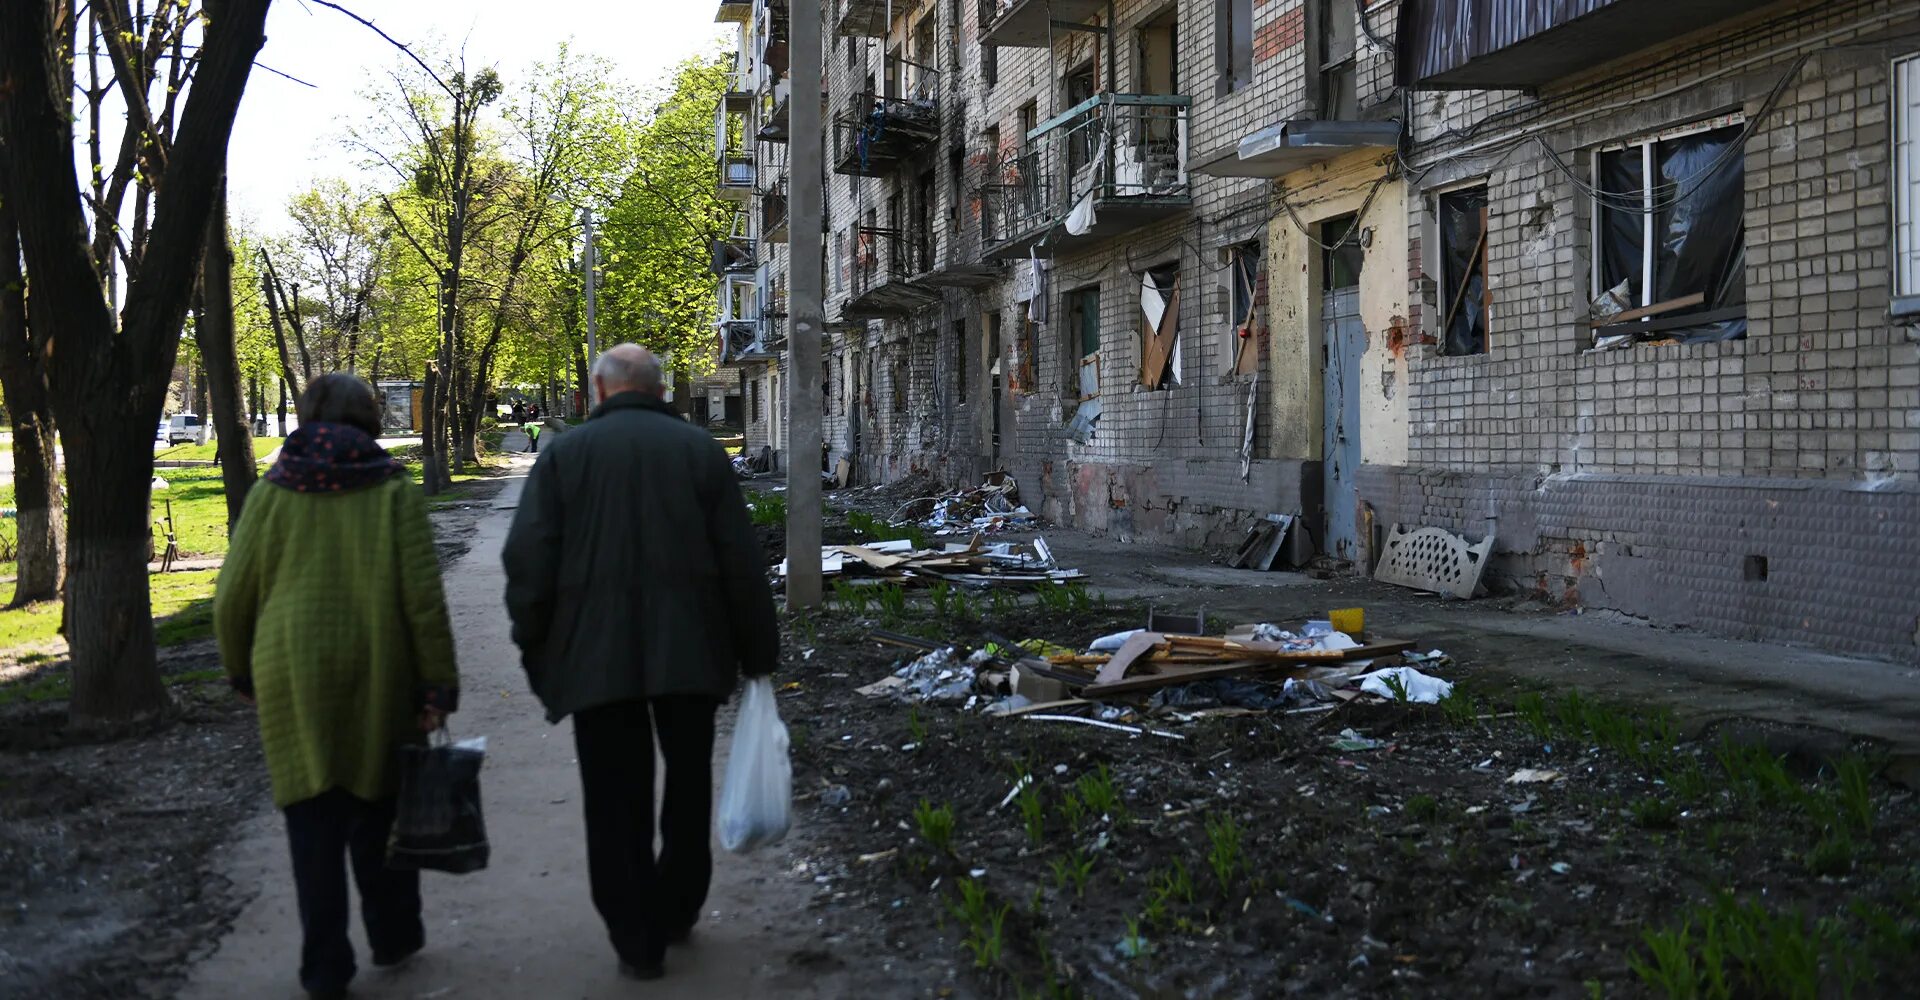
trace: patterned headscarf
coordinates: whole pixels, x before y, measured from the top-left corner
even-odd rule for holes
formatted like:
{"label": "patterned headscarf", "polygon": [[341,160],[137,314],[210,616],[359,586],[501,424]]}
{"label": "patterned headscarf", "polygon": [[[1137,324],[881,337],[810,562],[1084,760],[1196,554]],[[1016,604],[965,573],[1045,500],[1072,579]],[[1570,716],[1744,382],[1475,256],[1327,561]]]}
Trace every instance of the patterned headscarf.
{"label": "patterned headscarf", "polygon": [[404,466],[385,451],[372,436],[355,427],[343,424],[316,422],[298,427],[287,439],[276,462],[265,475],[267,482],[301,493],[339,493],[372,486],[404,472]]}

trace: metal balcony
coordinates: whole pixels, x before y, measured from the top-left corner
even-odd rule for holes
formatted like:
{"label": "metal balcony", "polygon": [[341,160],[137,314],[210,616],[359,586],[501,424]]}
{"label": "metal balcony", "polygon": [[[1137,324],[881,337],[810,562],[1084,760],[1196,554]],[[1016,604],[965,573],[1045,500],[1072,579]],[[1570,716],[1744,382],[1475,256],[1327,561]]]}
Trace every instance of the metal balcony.
{"label": "metal balcony", "polygon": [[895,75],[886,95],[865,91],[853,94],[842,112],[835,118],[835,173],[872,177],[885,176],[940,139],[939,72],[928,67],[898,59],[890,61]]}
{"label": "metal balcony", "polygon": [[887,318],[906,315],[939,300],[939,292],[914,281],[928,270],[932,255],[930,238],[925,234],[903,229],[864,226],[856,228],[849,249],[849,292],[841,310],[841,318],[851,320]]}
{"label": "metal balcony", "polygon": [[763,241],[770,243],[784,243],[788,241],[788,216],[789,212],[787,179],[783,176],[759,196],[760,211],[760,234]]}
{"label": "metal balcony", "polygon": [[715,23],[746,23],[752,18],[753,3],[748,0],[722,0],[718,4]]}
{"label": "metal balcony", "polygon": [[725,74],[726,80],[721,100],[721,108],[723,113],[731,115],[745,115],[751,110],[754,99],[755,80],[753,74],[745,72],[730,72]]}
{"label": "metal balcony", "polygon": [[981,43],[1009,47],[1046,47],[1056,40],[1069,34],[1061,29],[1063,25],[1087,25],[1096,15],[1109,13],[1110,0],[979,0],[980,39]]}
{"label": "metal balcony", "polygon": [[1775,0],[1432,0],[1403,5],[1403,23],[1398,45],[1399,83],[1419,89],[1522,89],[1535,87],[1632,54],[1771,4]]}
{"label": "metal balcony", "polygon": [[1192,200],[1187,168],[1187,125],[1191,99],[1183,95],[1100,94],[1035,128],[1027,137],[1027,149],[992,166],[982,189],[982,256],[989,261],[1025,256],[1038,243],[1056,250],[1098,242],[1191,209]]}
{"label": "metal balcony", "polygon": [[717,324],[718,358],[719,364],[761,363],[777,360],[777,353],[769,349],[764,335],[765,327],[761,320],[725,320]]}
{"label": "metal balcony", "polygon": [[721,199],[743,202],[752,198],[755,186],[755,169],[753,156],[742,153],[723,153],[719,158],[717,173],[717,194]]}
{"label": "metal balcony", "polygon": [[[854,37],[885,38],[888,29],[887,14],[889,5],[887,0],[845,0],[841,15],[834,27],[839,36]],[[896,16],[906,13],[910,6],[904,2],[893,5]]]}
{"label": "metal balcony", "polygon": [[752,272],[757,266],[754,240],[744,237],[733,237],[712,241],[709,272],[717,276]]}

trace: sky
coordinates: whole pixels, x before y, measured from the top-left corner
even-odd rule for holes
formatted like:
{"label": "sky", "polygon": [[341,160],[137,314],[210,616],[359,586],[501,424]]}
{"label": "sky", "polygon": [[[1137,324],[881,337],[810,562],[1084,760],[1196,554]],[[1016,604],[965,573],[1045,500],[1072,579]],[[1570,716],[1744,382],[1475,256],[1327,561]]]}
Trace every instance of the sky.
{"label": "sky", "polygon": [[[266,41],[248,85],[229,148],[229,182],[233,214],[268,231],[284,231],[288,198],[318,177],[359,175],[359,157],[342,142],[347,126],[367,107],[363,93],[405,57],[368,28],[333,10],[297,0],[275,0],[269,16]],[[415,50],[456,50],[464,43],[469,66],[495,65],[510,85],[533,61],[551,58],[560,42],[571,41],[574,51],[598,54],[615,62],[627,83],[644,88],[658,83],[673,66],[691,54],[714,50],[734,25],[714,24],[716,2],[705,0],[343,0],[347,7]],[[296,83],[260,67],[268,67],[314,85]]]}

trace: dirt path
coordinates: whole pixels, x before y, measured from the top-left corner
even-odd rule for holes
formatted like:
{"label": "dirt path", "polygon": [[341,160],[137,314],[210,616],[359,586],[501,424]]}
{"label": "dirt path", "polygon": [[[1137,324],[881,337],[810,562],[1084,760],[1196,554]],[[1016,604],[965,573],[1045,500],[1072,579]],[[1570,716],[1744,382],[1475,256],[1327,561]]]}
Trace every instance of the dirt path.
{"label": "dirt path", "polygon": [[[448,596],[459,641],[465,704],[453,721],[458,736],[486,735],[490,753],[483,778],[493,855],[490,870],[467,877],[427,876],[424,887],[429,945],[424,953],[396,972],[370,969],[360,928],[353,929],[362,964],[354,995],[365,998],[649,997],[653,998],[890,996],[883,966],[865,967],[854,958],[868,952],[868,943],[825,938],[810,907],[824,901],[801,839],[748,858],[717,854],[715,884],[693,947],[670,953],[667,979],[652,984],[622,981],[588,894],[578,780],[569,723],[550,727],[524,683],[500,601],[503,584],[497,556],[521,482],[514,480],[480,523],[470,551],[446,574]],[[280,816],[265,805],[235,841],[226,873],[236,884],[260,889],[214,952],[193,970],[182,998],[301,997],[297,982],[298,920]]]}

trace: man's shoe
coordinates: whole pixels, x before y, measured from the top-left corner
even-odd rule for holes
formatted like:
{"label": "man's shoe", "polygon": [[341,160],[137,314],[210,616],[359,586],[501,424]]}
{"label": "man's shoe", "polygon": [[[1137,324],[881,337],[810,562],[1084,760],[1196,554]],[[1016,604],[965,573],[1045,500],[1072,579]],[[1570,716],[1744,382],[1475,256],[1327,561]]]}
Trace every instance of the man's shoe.
{"label": "man's shoe", "polygon": [[669,932],[666,939],[669,945],[682,946],[690,944],[693,927],[688,925]]}
{"label": "man's shoe", "polygon": [[642,981],[657,980],[663,978],[665,972],[663,960],[656,960],[641,964],[630,963],[623,960],[619,965],[620,974],[625,978]]}

